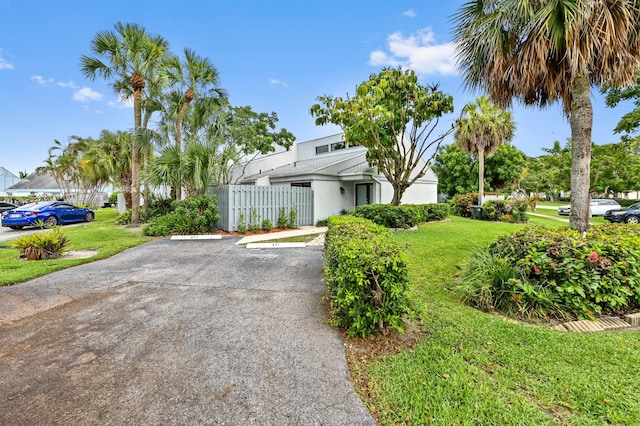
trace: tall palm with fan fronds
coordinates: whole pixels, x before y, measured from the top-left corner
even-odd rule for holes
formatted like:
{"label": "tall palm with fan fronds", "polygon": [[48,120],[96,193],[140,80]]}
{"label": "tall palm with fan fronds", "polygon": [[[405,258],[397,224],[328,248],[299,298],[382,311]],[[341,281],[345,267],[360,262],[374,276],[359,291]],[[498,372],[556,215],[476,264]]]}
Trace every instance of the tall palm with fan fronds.
{"label": "tall palm with fan fronds", "polygon": [[483,96],[476,99],[475,103],[469,103],[464,107],[462,117],[457,121],[454,136],[457,144],[463,151],[477,156],[479,167],[479,187],[478,192],[479,204],[482,205],[484,194],[484,158],[494,153],[502,144],[510,142],[514,135],[515,127],[511,112],[504,110],[493,103],[489,98]]}
{"label": "tall palm with fan fronds", "polygon": [[[97,33],[92,40],[90,46],[93,56],[82,55],[81,60],[81,70],[87,78],[94,80],[99,77],[111,81],[112,91],[122,98],[133,97],[134,115],[134,130],[142,129],[142,101],[147,79],[157,71],[168,54],[169,44],[164,38],[150,34],[143,28],[135,24],[125,24],[117,22],[114,31],[105,31]],[[140,190],[141,150],[139,145],[135,143],[132,146],[132,182],[131,186],[132,204],[132,224],[136,226],[139,222]]]}
{"label": "tall palm with fan fronds", "polygon": [[453,17],[457,59],[467,87],[484,89],[493,101],[502,106],[509,106],[514,98],[528,105],[545,106],[560,100],[570,123],[572,135],[571,206],[570,227],[585,232],[589,218],[589,186],[593,111],[590,97],[592,85],[620,86],[634,81],[640,66],[640,0],[472,0],[465,3]]}

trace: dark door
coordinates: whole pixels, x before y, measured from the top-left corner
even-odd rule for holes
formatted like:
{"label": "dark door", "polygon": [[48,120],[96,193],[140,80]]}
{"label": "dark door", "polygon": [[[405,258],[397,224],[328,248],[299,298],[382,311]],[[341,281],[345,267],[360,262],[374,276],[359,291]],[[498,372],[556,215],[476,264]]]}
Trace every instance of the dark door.
{"label": "dark door", "polygon": [[372,199],[371,195],[372,195],[372,183],[367,183],[365,184],[356,184],[356,206],[362,205],[371,204]]}

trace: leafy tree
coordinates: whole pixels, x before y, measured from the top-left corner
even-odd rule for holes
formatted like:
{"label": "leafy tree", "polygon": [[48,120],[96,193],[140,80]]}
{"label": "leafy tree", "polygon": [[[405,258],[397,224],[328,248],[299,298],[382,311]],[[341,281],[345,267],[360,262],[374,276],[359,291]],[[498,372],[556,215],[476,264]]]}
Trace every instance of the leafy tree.
{"label": "leafy tree", "polygon": [[465,3],[453,18],[458,61],[468,86],[485,89],[493,101],[501,105],[509,105],[514,97],[528,105],[545,106],[560,99],[570,123],[572,134],[571,209],[570,224],[573,229],[586,231],[589,218],[589,174],[591,154],[591,133],[593,114],[590,96],[591,85],[608,85],[617,87],[635,80],[640,62],[640,10],[637,0],[539,0],[535,1],[503,0],[473,0]]}
{"label": "leafy tree", "polygon": [[[115,31],[108,31],[98,32],[91,42],[90,48],[93,56],[82,55],[81,60],[81,70],[87,78],[94,80],[99,77],[110,80],[114,93],[123,98],[133,97],[134,122],[135,130],[142,128],[142,106],[143,94],[147,81],[154,75],[168,53],[169,43],[162,37],[148,34],[145,29],[135,24],[123,24],[119,22],[115,24]],[[139,224],[140,186],[140,175],[142,159],[142,155],[139,144],[133,143],[132,148],[132,216],[131,223],[135,225]]]}
{"label": "leafy tree", "polygon": [[593,149],[591,173],[591,185],[593,193],[603,196],[613,193],[627,192],[640,189],[640,157],[633,152],[633,145],[628,141],[623,141],[619,143],[600,145],[594,145]]}
{"label": "leafy tree", "polygon": [[125,131],[120,131],[112,132],[107,130],[103,130],[95,144],[90,148],[90,154],[93,158],[93,162],[97,164],[107,172],[110,183],[121,188],[124,196],[127,209],[131,209],[131,156],[133,140],[132,133]]}
{"label": "leafy tree", "polygon": [[[174,137],[176,149],[181,150],[182,134],[181,127],[193,100],[199,97],[205,97],[216,100],[220,103],[226,103],[226,92],[218,87],[219,81],[219,74],[217,68],[211,63],[209,59],[198,55],[192,49],[184,49],[184,60],[172,55],[168,58],[164,65],[166,76],[168,83],[173,89],[171,95],[177,108],[174,122],[175,128]],[[181,182],[177,181],[175,188],[175,199],[181,199]]]}
{"label": "leafy tree", "polygon": [[571,146],[569,141],[565,147],[561,147],[560,142],[556,140],[552,149],[542,148],[548,154],[534,158],[530,158],[527,162],[527,167],[523,174],[523,178],[520,186],[529,192],[543,193],[552,198],[558,197],[561,192],[570,190],[571,160]]}
{"label": "leafy tree", "polygon": [[[344,138],[349,145],[360,145],[368,148],[367,159],[371,166],[376,166],[393,187],[394,193],[391,204],[400,205],[403,193],[417,180],[424,176],[439,144],[453,130],[451,129],[438,136],[433,135],[442,115],[453,111],[453,102],[452,97],[438,90],[438,86],[426,86],[419,84],[415,71],[389,68],[370,76],[368,80],[359,85],[353,98],[334,97],[329,95],[317,97],[319,102],[311,107],[310,114],[315,117],[317,126],[331,123],[340,126],[344,132]],[[433,151],[426,162],[425,157],[429,150]]]}
{"label": "leafy tree", "polygon": [[518,186],[523,176],[524,171],[526,167],[526,157],[522,151],[509,144],[503,144],[494,153],[494,154],[486,159],[485,180],[492,190],[499,191],[503,191]]}
{"label": "leafy tree", "polygon": [[614,133],[625,133],[628,135],[636,134],[640,128],[640,73],[636,78],[636,82],[626,87],[614,87],[604,86],[601,91],[605,94],[605,102],[607,106],[612,108],[617,106],[622,100],[634,100],[635,109],[623,115],[621,119],[614,129]]}
{"label": "leafy tree", "polygon": [[490,156],[499,147],[513,138],[515,126],[511,113],[493,104],[488,98],[483,96],[476,99],[476,103],[469,103],[464,107],[462,116],[456,124],[454,136],[459,147],[465,152],[476,155],[479,161],[478,171],[479,181],[478,190],[479,204],[483,204],[484,190],[484,179],[485,175],[484,164],[485,156]]}
{"label": "leafy tree", "polygon": [[433,169],[438,177],[438,181],[439,191],[450,197],[460,194],[470,193],[475,191],[478,187],[477,176],[477,161],[472,155],[464,152],[455,144],[450,144],[439,147],[433,161]]}

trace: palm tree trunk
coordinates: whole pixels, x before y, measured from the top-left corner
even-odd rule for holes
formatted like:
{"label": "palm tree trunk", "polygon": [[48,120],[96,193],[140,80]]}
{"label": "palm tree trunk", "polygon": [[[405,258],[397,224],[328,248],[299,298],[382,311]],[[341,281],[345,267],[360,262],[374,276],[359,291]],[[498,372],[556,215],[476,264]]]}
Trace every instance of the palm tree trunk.
{"label": "palm tree trunk", "polygon": [[[141,154],[139,144],[137,140],[138,135],[134,135],[134,142],[132,148],[132,184],[131,188],[132,202],[132,211],[131,224],[135,226],[139,224],[140,191]],[[137,131],[141,126],[141,108],[142,90],[134,90],[134,114],[135,130]]]}
{"label": "palm tree trunk", "polygon": [[[181,124],[187,112],[189,106],[189,102],[185,101],[181,108],[176,121],[175,145],[178,152],[181,152]],[[175,191],[175,199],[179,201],[182,197],[182,182],[178,181],[174,189]]]}
{"label": "palm tree trunk", "polygon": [[482,206],[484,197],[484,147],[479,145],[478,149],[479,171],[479,176],[478,199],[478,205]]}
{"label": "palm tree trunk", "polygon": [[572,157],[571,178],[571,203],[570,228],[583,232],[587,230],[589,218],[590,178],[591,142],[593,114],[589,81],[586,76],[582,75],[574,80],[571,88],[572,100],[569,117],[572,135],[572,148],[571,153]]}

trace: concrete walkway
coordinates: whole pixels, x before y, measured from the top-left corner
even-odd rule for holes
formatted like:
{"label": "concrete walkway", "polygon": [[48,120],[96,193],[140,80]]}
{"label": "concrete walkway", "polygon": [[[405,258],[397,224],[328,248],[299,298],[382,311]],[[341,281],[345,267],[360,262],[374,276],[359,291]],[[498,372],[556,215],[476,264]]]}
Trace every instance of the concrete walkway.
{"label": "concrete walkway", "polygon": [[0,424],[15,425],[206,425],[376,425],[350,384],[343,343],[337,331],[326,324],[326,312],[323,307],[322,250],[319,246],[305,249],[251,250],[236,246],[237,237],[219,240],[193,241],[156,240],[107,259],[57,272],[22,284],[0,289]]}
{"label": "concrete walkway", "polygon": [[248,236],[244,237],[235,244],[242,245],[250,243],[260,242],[291,237],[318,234],[323,234],[327,231],[327,227],[301,226],[300,228],[272,233],[260,234]]}

